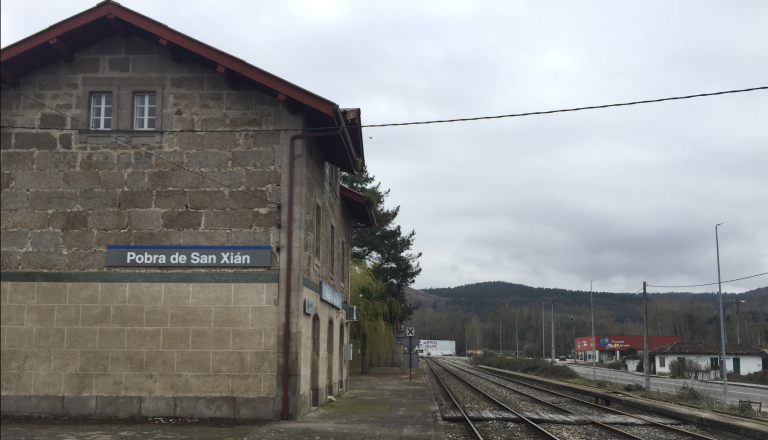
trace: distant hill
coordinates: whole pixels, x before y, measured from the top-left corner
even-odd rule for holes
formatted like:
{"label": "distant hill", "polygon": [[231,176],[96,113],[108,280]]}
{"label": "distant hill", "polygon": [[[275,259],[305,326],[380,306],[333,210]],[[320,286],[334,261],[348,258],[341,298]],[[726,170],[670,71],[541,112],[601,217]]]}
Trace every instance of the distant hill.
{"label": "distant hill", "polygon": [[[564,306],[581,306],[588,307],[590,302],[590,292],[555,288],[540,288],[501,281],[492,281],[463,285],[450,288],[428,288],[420,290],[411,289],[407,294],[411,303],[419,303],[423,306],[431,306],[436,303],[440,306],[457,307],[467,312],[483,313],[509,302],[516,306],[539,306],[542,302],[554,300]],[[593,292],[594,305],[613,309],[619,304],[623,306],[639,306],[642,302],[642,294],[607,292]],[[648,297],[684,298],[716,305],[718,300],[717,293],[699,293],[679,292],[657,293],[651,292]],[[768,287],[763,287],[741,294],[724,294],[724,300],[728,301],[738,295],[739,299],[749,299],[763,295],[768,295]],[[627,313],[636,314],[633,309]]]}

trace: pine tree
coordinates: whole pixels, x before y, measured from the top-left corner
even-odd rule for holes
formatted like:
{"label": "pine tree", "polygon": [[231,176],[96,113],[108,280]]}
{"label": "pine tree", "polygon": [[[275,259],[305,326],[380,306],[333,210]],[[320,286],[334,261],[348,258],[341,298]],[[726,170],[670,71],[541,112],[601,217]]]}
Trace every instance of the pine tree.
{"label": "pine tree", "polygon": [[415,239],[415,230],[404,235],[400,226],[395,223],[400,207],[388,209],[383,206],[390,190],[382,191],[379,183],[375,183],[375,176],[371,176],[366,169],[355,175],[342,174],[342,184],[363,194],[373,210],[377,225],[372,228],[354,228],[352,234],[352,257],[364,262],[372,271],[375,276],[384,282],[386,295],[396,300],[401,306],[401,314],[394,319],[404,323],[418,307],[406,303],[404,288],[412,284],[421,271],[418,260],[422,253],[410,253]]}

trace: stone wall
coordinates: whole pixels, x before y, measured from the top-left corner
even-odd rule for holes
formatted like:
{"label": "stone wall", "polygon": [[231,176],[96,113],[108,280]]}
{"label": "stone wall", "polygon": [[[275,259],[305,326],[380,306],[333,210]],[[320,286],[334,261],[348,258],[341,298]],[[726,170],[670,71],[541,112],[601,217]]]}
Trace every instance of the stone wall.
{"label": "stone wall", "polygon": [[[133,396],[136,402],[140,397],[227,396],[241,399],[239,416],[272,418],[275,394],[275,361],[276,339],[273,331],[277,321],[277,284],[129,283],[32,283],[2,282],[2,394],[14,396],[95,396],[85,408],[80,400],[77,406],[62,406],[61,413],[68,414],[83,412],[96,415],[96,396]],[[175,413],[192,415],[211,402],[201,400]],[[97,412],[101,415],[110,415],[124,407],[104,404]],[[166,407],[164,415],[174,415],[171,399],[170,414]]]}

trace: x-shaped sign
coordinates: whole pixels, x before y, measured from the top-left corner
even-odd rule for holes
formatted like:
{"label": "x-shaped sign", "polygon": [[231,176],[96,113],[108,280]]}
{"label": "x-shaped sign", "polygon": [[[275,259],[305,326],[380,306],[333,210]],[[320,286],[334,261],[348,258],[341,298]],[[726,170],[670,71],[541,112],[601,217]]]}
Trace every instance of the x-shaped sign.
{"label": "x-shaped sign", "polygon": [[406,332],[405,336],[409,336],[410,337],[415,336],[415,331],[414,327],[408,327],[407,329],[406,327]]}

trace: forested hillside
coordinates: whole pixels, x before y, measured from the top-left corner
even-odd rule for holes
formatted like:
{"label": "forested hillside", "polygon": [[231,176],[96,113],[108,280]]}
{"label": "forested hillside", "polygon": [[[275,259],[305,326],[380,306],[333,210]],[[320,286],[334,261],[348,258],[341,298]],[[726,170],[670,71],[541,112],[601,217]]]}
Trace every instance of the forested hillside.
{"label": "forested hillside", "polygon": [[[456,340],[458,350],[481,348],[498,350],[500,344],[505,351],[516,347],[515,317],[520,350],[530,356],[540,356],[542,348],[542,305],[544,313],[546,348],[550,354],[552,300],[554,300],[556,353],[571,353],[574,337],[591,335],[590,292],[548,288],[537,288],[523,285],[497,281],[465,285],[452,288],[435,288],[418,291],[407,289],[408,301],[420,306],[408,324],[417,327],[420,338]],[[717,294],[667,293],[650,292],[649,296],[649,335],[679,335],[685,340],[718,341]],[[768,286],[740,294],[724,294],[723,301],[727,305],[725,317],[727,337],[730,342],[740,341],[754,347],[768,348]],[[595,315],[595,333],[612,334],[642,334],[642,294],[602,292],[594,292]],[[739,305],[740,314],[736,314],[735,300],[744,300]]]}

